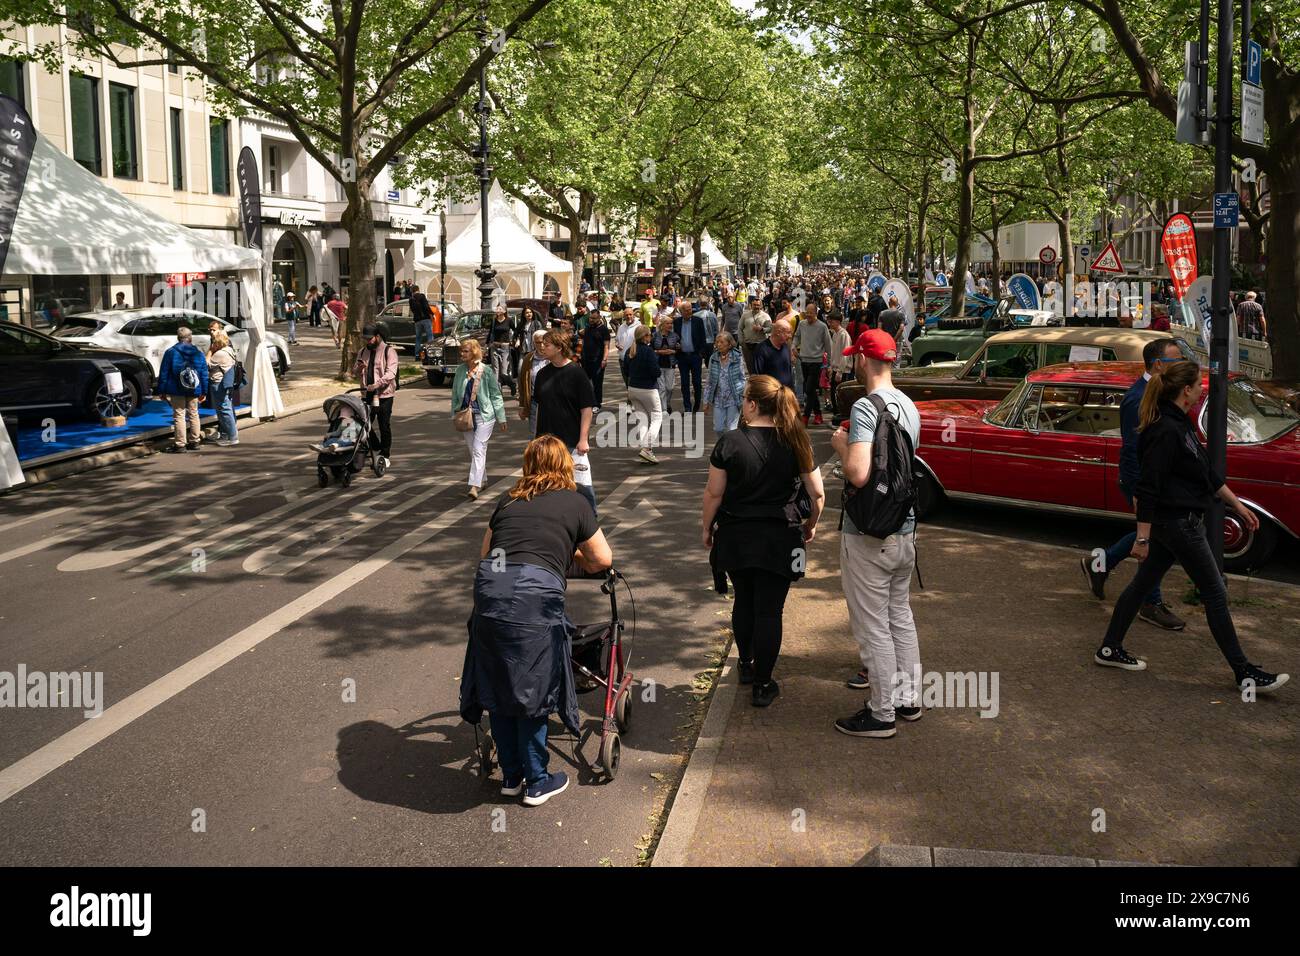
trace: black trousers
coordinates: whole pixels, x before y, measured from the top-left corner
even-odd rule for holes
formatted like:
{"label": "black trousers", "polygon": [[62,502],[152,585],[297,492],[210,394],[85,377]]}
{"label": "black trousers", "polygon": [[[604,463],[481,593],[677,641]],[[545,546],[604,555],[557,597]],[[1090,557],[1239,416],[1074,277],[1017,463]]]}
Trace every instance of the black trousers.
{"label": "black trousers", "polygon": [[584,370],[588,377],[591,383],[594,395],[594,400],[597,408],[603,405],[603,382],[605,371],[605,367],[598,364],[594,366],[584,365]]}
{"label": "black trousers", "polygon": [[392,440],[391,429],[391,419],[394,397],[380,398],[378,406],[369,406],[370,413],[376,420],[380,437],[380,446],[377,452],[385,458],[390,457]]}
{"label": "black trousers", "polygon": [[1248,661],[1239,643],[1229,610],[1225,582],[1219,571],[1207,538],[1203,515],[1191,513],[1176,519],[1152,523],[1148,557],[1140,563],[1136,574],[1116,603],[1103,645],[1115,648],[1120,647],[1141,605],[1177,560],[1197,587],[1213,638],[1236,676],[1240,674]]}
{"label": "black trousers", "polygon": [[783,610],[791,582],[788,578],[762,569],[750,568],[727,572],[735,589],[732,616],[732,627],[740,660],[755,662],[755,685],[770,683],[782,642]]}
{"label": "black trousers", "polygon": [[821,415],[820,394],[820,379],[822,362],[813,363],[801,362],[805,397],[804,415]]}

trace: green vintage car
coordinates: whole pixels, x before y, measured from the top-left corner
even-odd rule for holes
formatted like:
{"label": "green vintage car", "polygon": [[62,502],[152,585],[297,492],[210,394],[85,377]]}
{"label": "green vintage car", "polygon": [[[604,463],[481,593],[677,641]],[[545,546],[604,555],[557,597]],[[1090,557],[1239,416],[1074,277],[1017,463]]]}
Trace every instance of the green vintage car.
{"label": "green vintage car", "polygon": [[987,338],[1000,332],[1036,325],[1061,324],[1057,317],[1046,311],[1014,308],[1015,300],[1008,297],[1000,301],[992,314],[985,317],[966,317],[943,320],[912,342],[911,367],[923,367],[938,363],[965,361],[976,353]]}

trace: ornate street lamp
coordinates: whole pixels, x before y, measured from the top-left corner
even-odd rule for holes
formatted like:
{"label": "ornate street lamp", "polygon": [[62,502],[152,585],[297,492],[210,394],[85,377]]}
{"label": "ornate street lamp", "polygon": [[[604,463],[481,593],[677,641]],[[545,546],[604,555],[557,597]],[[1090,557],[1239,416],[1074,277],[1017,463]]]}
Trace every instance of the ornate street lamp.
{"label": "ornate street lamp", "polygon": [[[487,126],[491,108],[487,93],[487,66],[486,61],[479,71],[479,96],[474,109],[478,117],[479,133],[479,143],[474,155],[477,161],[476,170],[480,186],[481,245],[481,265],[474,273],[479,277],[480,309],[492,312],[496,273],[490,263],[489,211],[488,207],[492,168],[489,164],[489,150]],[[486,47],[489,37],[487,4],[485,0],[478,15],[479,25],[477,33],[481,47]]]}

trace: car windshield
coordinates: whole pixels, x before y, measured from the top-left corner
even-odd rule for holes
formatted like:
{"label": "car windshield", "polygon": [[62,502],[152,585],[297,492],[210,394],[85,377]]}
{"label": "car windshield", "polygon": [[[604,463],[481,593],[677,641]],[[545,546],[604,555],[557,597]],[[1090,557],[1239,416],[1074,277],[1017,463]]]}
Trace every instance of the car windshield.
{"label": "car windshield", "polygon": [[[1229,443],[1248,444],[1268,442],[1291,430],[1300,422],[1300,417],[1287,406],[1259,390],[1253,381],[1247,378],[1235,378],[1230,380],[1227,391],[1228,406],[1227,413],[1228,439]],[[1200,416],[1200,425],[1202,432],[1208,434],[1207,425],[1208,399],[1202,405]]]}
{"label": "car windshield", "polygon": [[1012,427],[1010,421],[1012,413],[1018,405],[1028,385],[1028,380],[1024,379],[1004,397],[999,405],[987,414],[986,419],[987,423],[1006,427]]}
{"label": "car windshield", "polygon": [[75,338],[91,336],[104,327],[105,322],[81,316],[64,317],[59,328],[49,333],[56,338]]}
{"label": "car windshield", "polygon": [[456,322],[455,329],[455,334],[461,336],[478,331],[482,328],[482,322],[486,317],[476,313],[463,316]]}

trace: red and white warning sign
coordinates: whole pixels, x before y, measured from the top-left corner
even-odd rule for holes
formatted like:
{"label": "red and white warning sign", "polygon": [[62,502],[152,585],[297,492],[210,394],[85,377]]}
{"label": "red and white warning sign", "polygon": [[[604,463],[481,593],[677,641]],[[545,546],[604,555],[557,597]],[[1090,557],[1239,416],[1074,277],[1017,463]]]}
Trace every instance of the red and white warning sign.
{"label": "red and white warning sign", "polygon": [[1089,270],[1119,274],[1123,274],[1125,270],[1113,241],[1109,241],[1092,263]]}

